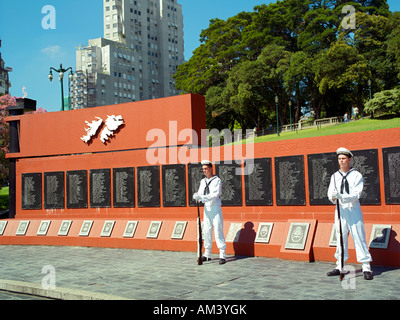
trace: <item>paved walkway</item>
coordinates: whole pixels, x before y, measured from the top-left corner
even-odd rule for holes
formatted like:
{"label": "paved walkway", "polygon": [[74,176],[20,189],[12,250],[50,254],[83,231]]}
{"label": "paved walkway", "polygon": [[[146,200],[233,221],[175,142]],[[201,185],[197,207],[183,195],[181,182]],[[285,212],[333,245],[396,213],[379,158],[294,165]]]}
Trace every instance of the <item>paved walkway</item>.
{"label": "paved walkway", "polygon": [[355,265],[350,276],[341,283],[337,277],[327,277],[326,272],[333,269],[333,263],[318,262],[308,263],[266,258],[248,257],[228,257],[226,265],[218,265],[218,256],[198,267],[195,253],[78,247],[8,246],[0,246],[0,289],[34,294],[63,299],[131,299],[154,300],[257,300],[283,299],[288,300],[308,299],[319,300],[344,299],[348,300],[359,299],[400,299],[400,269],[377,267],[373,267],[375,279],[371,281],[364,280],[359,265]]}

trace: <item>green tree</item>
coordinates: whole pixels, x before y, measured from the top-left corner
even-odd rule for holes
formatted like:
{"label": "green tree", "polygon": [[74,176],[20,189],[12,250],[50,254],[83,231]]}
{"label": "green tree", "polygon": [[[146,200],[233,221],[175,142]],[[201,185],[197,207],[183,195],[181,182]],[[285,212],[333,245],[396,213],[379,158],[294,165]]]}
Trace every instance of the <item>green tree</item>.
{"label": "green tree", "polygon": [[400,12],[395,12],[388,18],[388,29],[391,30],[387,37],[386,43],[388,56],[392,58],[394,62],[395,69],[397,73],[397,80],[400,80]]}
{"label": "green tree", "polygon": [[[226,20],[212,19],[208,28],[200,33],[200,45],[194,52],[189,61],[179,67],[175,78],[177,87],[184,93],[199,93],[206,97],[207,126],[222,129],[240,125],[243,129],[255,127],[261,128],[271,123],[275,124],[275,96],[279,96],[279,113],[280,123],[286,123],[288,118],[288,99],[295,100],[295,121],[299,121],[302,107],[308,107],[315,112],[316,117],[342,115],[355,104],[362,113],[364,103],[368,98],[368,78],[373,80],[373,91],[391,90],[399,84],[400,74],[400,14],[391,14],[386,0],[282,0],[274,3],[256,6],[252,12],[242,12]],[[343,10],[347,4],[356,9],[356,28],[344,29],[349,13]]]}
{"label": "green tree", "polygon": [[387,90],[379,92],[374,95],[373,99],[369,100],[365,105],[365,111],[368,113],[375,113],[379,111],[385,113],[393,113],[400,117],[400,89],[393,89],[391,90]]}
{"label": "green tree", "polygon": [[227,128],[233,131],[237,118],[237,114],[231,109],[227,100],[225,86],[221,84],[221,85],[214,86],[208,89],[205,96],[206,104],[206,122],[207,128],[214,128],[223,129]]}
{"label": "green tree", "polygon": [[[328,90],[339,91],[344,89],[353,96],[353,103],[358,105],[359,107],[363,107],[359,103],[362,97],[362,92],[359,87],[366,83],[370,77],[370,73],[367,62],[364,56],[359,53],[356,48],[351,46],[342,40],[338,40],[325,52],[320,53],[317,60],[316,74],[315,78],[320,92],[323,95],[327,94]],[[316,112],[320,112],[320,110],[315,110]]]}
{"label": "green tree", "polygon": [[[280,104],[287,106],[288,99],[288,95],[283,84],[283,76],[288,68],[291,53],[281,46],[275,45],[268,45],[262,52],[257,60],[244,62],[237,66],[230,74],[227,85],[227,96],[229,96],[229,102],[232,108],[239,117],[243,129],[256,127],[261,128],[265,127],[276,117],[274,99],[276,95],[280,98]],[[287,108],[279,109],[282,111],[279,113],[280,121],[284,120],[287,114],[283,111]]]}
{"label": "green tree", "polygon": [[6,120],[7,115],[8,117],[8,111],[5,109],[9,106],[15,106],[15,97],[12,97],[8,94],[0,97],[0,189],[5,182],[8,181],[9,169],[9,162],[5,155],[9,152],[9,126]]}

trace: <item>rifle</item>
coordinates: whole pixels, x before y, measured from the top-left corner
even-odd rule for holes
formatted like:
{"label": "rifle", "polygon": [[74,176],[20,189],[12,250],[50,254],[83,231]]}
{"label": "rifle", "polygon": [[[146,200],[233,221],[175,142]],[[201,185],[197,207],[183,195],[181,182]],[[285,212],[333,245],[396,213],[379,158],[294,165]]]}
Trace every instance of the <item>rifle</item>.
{"label": "rifle", "polygon": [[[196,200],[197,206],[197,221],[198,239],[198,244],[197,253],[198,257],[197,261],[198,265],[202,265],[203,264],[202,257],[202,249],[203,245],[202,232],[201,224],[200,211],[200,206],[199,201]],[[196,179],[196,175],[194,175],[194,179],[195,189],[197,186]]]}
{"label": "rifle", "polygon": [[[340,274],[340,281],[342,281],[345,275],[344,270],[344,254],[343,235],[342,230],[341,219],[340,210],[339,199],[336,199],[336,203],[338,218],[339,227],[339,231],[340,241],[339,240],[340,246],[340,263],[341,267]],[[337,192],[337,190],[335,176],[333,174],[334,185]]]}
{"label": "rifle", "polygon": [[202,233],[201,223],[200,214],[199,202],[197,201],[198,216],[197,218],[198,236],[198,257],[197,262],[198,260],[198,265],[202,265],[202,248],[203,244]]}

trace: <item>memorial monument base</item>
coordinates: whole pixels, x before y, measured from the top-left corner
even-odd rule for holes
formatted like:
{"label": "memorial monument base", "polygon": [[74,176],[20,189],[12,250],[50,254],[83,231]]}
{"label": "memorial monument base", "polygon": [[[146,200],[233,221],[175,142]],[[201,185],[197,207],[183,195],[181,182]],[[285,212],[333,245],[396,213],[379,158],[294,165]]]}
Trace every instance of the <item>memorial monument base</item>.
{"label": "memorial monument base", "polygon": [[[326,197],[331,175],[339,168],[335,149],[346,146],[354,155],[351,165],[364,176],[364,186],[360,201],[374,265],[400,267],[400,247],[397,237],[400,227],[400,129],[396,128],[318,137],[267,142],[208,146],[204,96],[188,94],[174,97],[77,110],[36,114],[11,113],[7,120],[10,125],[10,145],[14,146],[7,155],[10,165],[10,220],[0,220],[0,244],[25,245],[93,246],[98,247],[186,251],[193,252],[193,263],[196,264],[197,235],[197,208],[191,196],[197,191],[203,175],[200,162],[204,159],[212,160],[214,172],[222,179],[221,199],[228,256],[256,256],[307,261],[334,261],[335,245],[333,227],[335,207]],[[353,242],[349,239],[350,263],[356,262]],[[231,133],[226,130],[218,134],[228,142],[232,139]],[[219,251],[214,243],[213,254]]]}
{"label": "memorial monument base", "polygon": [[[58,219],[50,220],[20,220],[12,219],[0,221],[7,224],[0,232],[0,245],[30,245],[53,246],[77,246],[153,250],[180,251],[193,252],[194,265],[196,261],[195,253],[197,249],[197,226],[196,221],[187,221],[181,238],[173,238],[176,230],[176,220],[162,220],[154,238],[151,234],[153,220],[138,220],[133,234],[126,236],[127,226],[132,220],[123,219],[117,220],[96,219],[62,220]],[[273,231],[268,243],[257,242],[257,232],[260,222],[224,221],[224,231],[227,241],[227,247],[226,251],[228,256],[250,256],[274,258],[309,262],[320,261],[335,262],[334,254],[336,249],[334,245],[330,245],[333,223],[314,220],[292,220],[285,221],[277,221],[273,223]],[[400,266],[400,243],[395,239],[400,229],[400,224],[391,225],[391,231],[387,248],[369,248],[373,259],[372,265],[398,267]],[[290,233],[292,225],[296,225],[308,224],[308,229],[303,249],[290,249]],[[349,258],[348,263],[357,263],[354,245],[350,235],[349,240]],[[67,235],[60,235],[61,225],[66,221],[71,221]],[[373,224],[365,223],[367,242],[370,243]],[[233,236],[230,234],[231,224],[243,226]],[[113,222],[108,235],[103,234],[107,224]],[[85,235],[82,231],[86,222],[90,226]],[[212,253],[218,254],[218,247],[213,243]],[[27,230],[21,230],[21,223],[27,222]],[[49,222],[46,231],[42,231],[43,223]],[[234,241],[229,241],[229,236]]]}

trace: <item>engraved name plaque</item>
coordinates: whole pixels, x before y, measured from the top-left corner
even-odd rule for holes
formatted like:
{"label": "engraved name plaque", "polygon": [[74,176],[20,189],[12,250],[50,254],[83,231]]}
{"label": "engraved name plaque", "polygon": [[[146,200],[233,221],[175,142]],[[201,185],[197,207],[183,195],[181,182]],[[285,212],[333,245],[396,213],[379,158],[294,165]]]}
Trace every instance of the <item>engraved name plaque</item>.
{"label": "engraved name plaque", "polygon": [[144,167],[137,167],[137,189],[138,207],[160,207],[160,172],[159,166],[148,166]]}
{"label": "engraved name plaque", "polygon": [[240,169],[240,164],[233,163],[233,164],[222,163],[220,164],[216,164],[216,175],[221,179],[222,185],[221,204],[227,206],[242,206],[242,179],[241,175],[236,175],[236,168]]}
{"label": "engraved name plaque", "polygon": [[378,161],[378,149],[372,149],[370,150],[366,150],[352,151],[353,155],[353,158],[351,162],[351,166],[355,169],[359,171],[363,176],[363,191],[361,195],[360,202],[361,205],[381,205],[380,186],[379,168]]}
{"label": "engraved name plaque", "polygon": [[383,156],[383,161],[385,188],[385,200],[386,204],[400,204],[400,147],[393,147],[389,148],[382,148]]}
{"label": "engraved name plaque", "polygon": [[186,169],[184,164],[178,164],[174,165],[162,165],[162,172],[163,204],[164,207],[182,207],[186,206]]}
{"label": "engraved name plaque", "polygon": [[67,208],[75,209],[76,208],[88,208],[87,191],[87,170],[78,170],[76,171],[67,171],[66,175],[67,181]]}
{"label": "engraved name plaque", "polygon": [[42,173],[26,173],[22,175],[22,183],[21,187],[22,191],[22,209],[26,210],[31,209],[42,209]]}
{"label": "engraved name plaque", "polygon": [[64,172],[44,172],[44,209],[64,209],[65,205],[65,197],[64,186],[65,176]]}
{"label": "engraved name plaque", "polygon": [[336,153],[324,153],[320,154],[307,155],[308,163],[309,195],[310,199],[310,205],[332,205],[327,196],[327,192],[329,187],[330,181],[332,174],[338,170],[338,159]]}
{"label": "engraved name plaque", "polygon": [[277,205],[305,205],[305,190],[304,167],[304,156],[288,156],[286,157],[279,157],[275,158],[275,168],[276,190],[276,201]]}
{"label": "engraved name plaque", "polygon": [[90,172],[90,206],[96,208],[103,207],[107,207],[107,208],[111,207],[111,169],[91,169]]}
{"label": "engraved name plaque", "polygon": [[245,175],[245,202],[247,206],[269,205],[273,205],[272,186],[271,162],[271,158],[262,158],[258,159],[254,159],[254,166],[252,174]]}
{"label": "engraved name plaque", "polygon": [[[188,195],[189,202],[189,206],[197,206],[196,202],[193,198],[193,194],[197,192],[198,190],[200,185],[200,181],[204,178],[204,175],[202,169],[202,165],[199,163],[194,164],[189,162],[188,167],[188,187],[189,197]],[[202,203],[199,204],[202,205]]]}
{"label": "engraved name plaque", "polygon": [[133,167],[129,167],[125,168],[113,168],[113,206],[116,208],[135,207],[135,186],[134,182],[135,178],[135,172]]}

